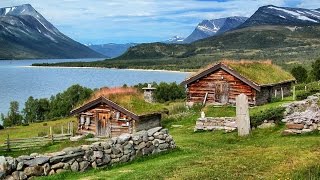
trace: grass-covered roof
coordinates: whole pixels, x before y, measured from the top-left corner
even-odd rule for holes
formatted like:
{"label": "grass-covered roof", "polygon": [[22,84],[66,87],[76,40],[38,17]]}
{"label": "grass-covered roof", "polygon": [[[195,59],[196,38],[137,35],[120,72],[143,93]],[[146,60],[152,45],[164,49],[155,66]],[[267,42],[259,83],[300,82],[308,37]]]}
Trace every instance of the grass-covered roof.
{"label": "grass-covered roof", "polygon": [[271,63],[271,61],[235,61],[225,60],[217,64],[212,64],[206,67],[191,75],[185,82],[188,83],[192,82],[197,79],[201,78],[209,73],[218,69],[217,67],[226,67],[232,70],[236,73],[258,86],[269,85],[292,81],[296,80],[290,73],[284,70],[278,66]]}
{"label": "grass-covered roof", "polygon": [[272,62],[270,61],[263,61],[259,62],[253,61],[238,61],[240,62],[232,61],[227,61],[222,63],[226,64],[226,65],[234,70],[242,76],[255,83],[259,85],[265,85],[281,83],[281,82],[294,81],[295,79],[290,73],[284,70],[280,67],[276,65],[272,64]]}
{"label": "grass-covered roof", "polygon": [[103,97],[115,103],[120,106],[137,115],[142,115],[159,112],[163,112],[165,109],[163,105],[158,103],[149,103],[145,101],[142,93],[138,91],[134,88],[101,88],[93,93],[92,97],[82,105],[80,107],[93,101],[99,98]]}

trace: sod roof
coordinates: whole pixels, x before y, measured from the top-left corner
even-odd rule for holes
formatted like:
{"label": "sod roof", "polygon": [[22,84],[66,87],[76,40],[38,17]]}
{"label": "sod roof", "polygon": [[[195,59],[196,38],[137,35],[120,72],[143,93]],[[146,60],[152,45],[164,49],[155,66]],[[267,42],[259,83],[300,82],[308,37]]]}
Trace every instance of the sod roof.
{"label": "sod roof", "polygon": [[154,113],[163,112],[165,109],[163,105],[162,104],[154,103],[149,103],[144,100],[143,95],[142,93],[133,88],[101,88],[93,93],[92,97],[80,106],[71,111],[71,114],[77,113],[80,109],[80,111],[87,108],[84,107],[91,107],[87,105],[90,104],[94,103],[94,104],[103,102],[113,106],[117,109],[121,109],[132,113],[135,115],[140,116]]}
{"label": "sod roof", "polygon": [[264,86],[278,84],[282,83],[287,82],[295,81],[295,79],[290,73],[275,65],[270,62],[272,61],[223,61],[219,63],[211,65],[205,68],[200,70],[196,73],[191,75],[187,80],[182,83],[188,84],[209,74],[221,68],[231,73],[238,78],[243,81],[249,81],[248,84],[252,83],[257,86]]}

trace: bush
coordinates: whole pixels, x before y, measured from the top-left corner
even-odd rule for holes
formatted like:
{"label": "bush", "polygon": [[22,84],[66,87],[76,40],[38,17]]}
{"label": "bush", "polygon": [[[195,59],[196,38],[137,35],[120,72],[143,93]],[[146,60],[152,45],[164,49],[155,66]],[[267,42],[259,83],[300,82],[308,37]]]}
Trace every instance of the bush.
{"label": "bush", "polygon": [[47,126],[48,124],[47,123],[43,123],[43,126]]}
{"label": "bush", "polygon": [[284,115],[285,108],[283,107],[273,107],[275,108],[271,108],[255,113],[254,113],[251,115],[250,116],[251,125],[252,127],[256,127],[263,123],[265,119],[266,120],[274,120],[276,124],[277,123],[280,123],[284,117],[283,113]]}
{"label": "bush", "polygon": [[29,124],[28,123],[24,123],[24,124],[21,125],[23,126],[29,126]]}
{"label": "bush", "polygon": [[94,134],[89,133],[89,135],[88,133],[85,137],[86,139],[90,138],[94,138],[95,137]]}
{"label": "bush", "polygon": [[298,83],[301,83],[306,81],[308,77],[308,72],[304,67],[300,66],[298,66],[294,67],[291,71],[291,74],[295,77]]}
{"label": "bush", "polygon": [[154,93],[154,99],[155,97],[156,101],[161,102],[174,101],[180,99],[185,99],[186,96],[186,92],[184,87],[174,82],[175,83],[169,83],[161,82],[160,84],[156,86],[156,89]]}
{"label": "bush", "polygon": [[0,123],[0,130],[4,129],[4,128]]}

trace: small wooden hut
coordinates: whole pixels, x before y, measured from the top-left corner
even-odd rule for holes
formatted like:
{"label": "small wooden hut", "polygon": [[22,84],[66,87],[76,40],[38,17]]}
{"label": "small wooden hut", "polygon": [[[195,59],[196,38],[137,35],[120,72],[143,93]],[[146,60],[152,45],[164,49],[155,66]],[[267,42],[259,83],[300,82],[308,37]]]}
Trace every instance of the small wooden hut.
{"label": "small wooden hut", "polygon": [[271,101],[272,98],[277,97],[287,96],[291,94],[291,86],[295,79],[291,74],[281,69],[280,67],[273,65],[271,61],[256,62],[250,61],[225,61],[211,65],[204,69],[194,74],[181,83],[187,87],[187,104],[192,105],[195,103],[206,103],[219,105],[224,104],[235,104],[235,97],[242,93],[247,94],[250,105],[260,105]]}
{"label": "small wooden hut", "polygon": [[77,108],[71,111],[71,115],[76,115],[78,119],[78,134],[94,134],[95,136],[114,137],[121,135],[123,133],[133,133],[138,131],[145,130],[155,127],[160,126],[162,108],[157,105],[145,102],[142,94],[131,88],[116,88],[110,89],[106,87],[95,92],[92,98]]}

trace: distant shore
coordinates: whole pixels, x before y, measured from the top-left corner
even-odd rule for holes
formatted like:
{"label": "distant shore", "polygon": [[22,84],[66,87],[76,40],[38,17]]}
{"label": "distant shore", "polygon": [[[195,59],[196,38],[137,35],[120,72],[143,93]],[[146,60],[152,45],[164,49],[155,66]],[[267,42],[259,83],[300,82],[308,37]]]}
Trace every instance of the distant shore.
{"label": "distant shore", "polygon": [[183,71],[166,70],[156,69],[137,69],[131,68],[125,69],[113,68],[97,67],[73,67],[57,66],[21,66],[19,67],[34,68],[58,68],[75,69],[107,69],[118,70],[122,70],[139,71],[146,71],[153,72],[151,71],[158,72],[166,72],[183,73],[191,73],[193,72]]}

